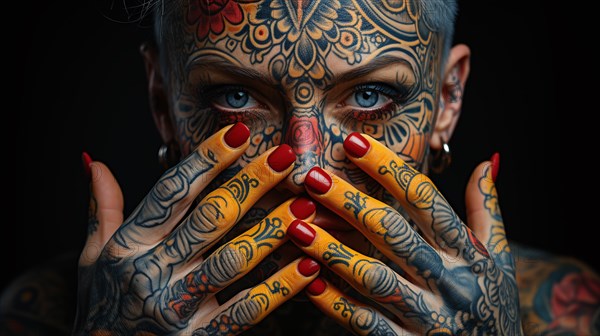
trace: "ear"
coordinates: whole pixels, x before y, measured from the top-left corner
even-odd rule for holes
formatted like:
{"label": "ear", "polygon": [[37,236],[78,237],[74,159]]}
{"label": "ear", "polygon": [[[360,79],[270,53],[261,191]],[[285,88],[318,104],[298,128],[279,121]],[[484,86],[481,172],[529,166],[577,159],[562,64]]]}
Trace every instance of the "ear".
{"label": "ear", "polygon": [[153,118],[159,132],[164,143],[168,144],[174,141],[175,132],[169,109],[169,104],[167,88],[161,70],[157,47],[150,43],[143,43],[140,47],[140,52],[143,58],[148,82],[149,103]]}
{"label": "ear", "polygon": [[470,50],[466,45],[460,44],[455,46],[450,50],[443,77],[443,82],[440,95],[440,100],[438,109],[438,113],[430,142],[430,147],[435,150],[441,150],[443,143],[448,143],[452,135],[460,115],[464,90],[470,67]]}

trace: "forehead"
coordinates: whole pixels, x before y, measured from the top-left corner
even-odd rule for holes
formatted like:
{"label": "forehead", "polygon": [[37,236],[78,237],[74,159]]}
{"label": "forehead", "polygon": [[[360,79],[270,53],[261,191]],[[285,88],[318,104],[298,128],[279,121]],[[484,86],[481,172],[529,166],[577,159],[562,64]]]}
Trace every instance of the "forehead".
{"label": "forehead", "polygon": [[418,1],[383,0],[379,1],[341,0],[192,0],[184,9],[188,39],[193,40],[187,63],[201,62],[203,58],[219,58],[234,65],[250,67],[268,75],[275,81],[285,80],[310,83],[317,86],[324,86],[336,74],[370,62],[383,55],[401,58],[415,72],[420,72],[432,60],[437,59],[439,47],[435,35],[422,20]]}

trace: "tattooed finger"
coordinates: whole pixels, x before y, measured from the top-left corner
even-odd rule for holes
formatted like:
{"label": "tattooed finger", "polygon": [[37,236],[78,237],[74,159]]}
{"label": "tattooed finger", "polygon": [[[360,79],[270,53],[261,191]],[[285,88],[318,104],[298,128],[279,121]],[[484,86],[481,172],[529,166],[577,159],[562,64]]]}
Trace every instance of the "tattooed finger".
{"label": "tattooed finger", "polygon": [[[479,165],[474,171],[467,186],[466,197],[467,223],[474,233],[471,233],[470,238],[475,246],[489,252],[497,264],[508,268],[509,271],[514,271],[515,266],[506,236],[505,230],[499,204],[497,191],[492,174],[492,168],[488,161]],[[482,239],[480,243],[477,238]]]}
{"label": "tattooed finger", "polygon": [[[305,181],[306,185],[315,199],[336,213],[359,230],[374,246],[404,270],[410,279],[423,285],[431,279],[438,280],[444,267],[444,260],[409,224],[395,209],[378,200],[364,194],[342,179],[315,166],[309,173]],[[325,184],[320,181],[327,181]]]}
{"label": "tattooed finger", "polygon": [[307,286],[306,291],[309,300],[320,310],[355,335],[387,335],[391,336],[398,335],[410,335],[410,333],[390,320],[377,310],[349,297],[343,293],[331,283],[319,276]]}
{"label": "tattooed finger", "polygon": [[247,330],[258,323],[274,310],[286,301],[292,298],[317,277],[319,270],[319,264],[314,260],[302,257],[296,260],[260,284],[242,293],[223,304],[214,314],[189,322],[194,329],[193,335],[235,335]]}
{"label": "tattooed finger", "polygon": [[186,319],[207,299],[243,276],[256,266],[276,249],[283,245],[287,240],[285,233],[290,223],[297,218],[314,218],[315,205],[304,197],[287,201],[273,211],[259,223],[244,233],[221,247],[213,253],[196,268],[174,284],[171,289],[163,299],[168,307],[168,313],[173,313],[177,315],[174,319]]}
{"label": "tattooed finger", "polygon": [[186,267],[186,263],[198,258],[221,238],[252,206],[259,199],[268,191],[282,180],[292,169],[296,157],[289,145],[281,145],[266,152],[245,167],[227,182],[207,195],[182,223],[164,240],[151,251],[145,261],[152,264],[157,263],[173,268]]}
{"label": "tattooed finger", "polygon": [[344,142],[344,147],[350,160],[386,188],[400,203],[404,207],[423,233],[425,238],[436,247],[452,255],[464,255],[469,262],[474,260],[473,251],[467,242],[468,236],[466,227],[430,179],[410,166],[395,153],[376,140],[367,135],[354,132],[349,135]]}
{"label": "tattooed finger", "polygon": [[264,258],[263,260],[250,271],[230,285],[224,288],[215,295],[217,302],[224,303],[243,290],[253,287],[262,282],[274,274],[297,258],[304,254],[292,243],[288,241]]}
{"label": "tattooed finger", "polygon": [[91,174],[89,211],[88,215],[88,237],[80,257],[79,262],[81,266],[89,265],[96,261],[106,243],[123,222],[123,210],[124,202],[122,192],[118,183],[108,167],[102,163],[96,161],[88,164]]}
{"label": "tattooed finger", "polygon": [[161,240],[168,234],[184,215],[198,194],[222,171],[238,159],[248,147],[249,129],[242,122],[223,128],[199,145],[192,153],[176,166],[165,172],[149,193],[122,226],[113,239],[118,246],[118,250],[129,250],[134,245],[152,245]]}
{"label": "tattooed finger", "polygon": [[361,294],[377,302],[394,311],[407,311],[417,307],[411,307],[412,301],[425,294],[421,289],[400,276],[389,267],[380,261],[361,254],[342,244],[321,228],[307,223],[301,220],[295,220],[289,227],[287,233],[300,249],[332,270],[352,286]]}

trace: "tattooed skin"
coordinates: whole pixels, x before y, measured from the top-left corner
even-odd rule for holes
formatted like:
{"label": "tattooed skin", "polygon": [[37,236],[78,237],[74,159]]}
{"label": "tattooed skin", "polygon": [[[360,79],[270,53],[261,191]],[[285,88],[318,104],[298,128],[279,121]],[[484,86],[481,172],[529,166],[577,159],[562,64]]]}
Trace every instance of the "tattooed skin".
{"label": "tattooed skin", "polygon": [[183,153],[188,152],[219,126],[237,121],[246,122],[252,131],[251,147],[240,161],[238,169],[264,150],[283,141],[291,145],[298,156],[296,171],[289,175],[288,188],[298,190],[308,169],[316,164],[335,172],[371,194],[383,197],[383,189],[362,172],[348,164],[342,148],[342,139],[352,131],[364,132],[383,142],[413,166],[420,167],[427,153],[427,144],[436,107],[435,97],[439,94],[440,38],[420,18],[420,7],[415,3],[380,2],[341,0],[328,1],[252,0],[243,2],[227,1],[221,2],[191,1],[183,10],[187,26],[182,49],[186,51],[182,73],[176,73],[172,92],[178,136]]}
{"label": "tattooed skin", "polygon": [[[414,236],[400,230],[397,201],[369,176],[349,162],[344,153],[343,140],[352,131],[364,132],[383,144],[412,167],[423,170],[440,94],[442,37],[425,19],[421,2],[350,0],[218,0],[189,0],[176,15],[183,24],[177,64],[171,64],[168,91],[175,136],[185,160],[168,171],[119,230],[101,258],[90,269],[82,268],[82,276],[99,290],[82,295],[90,302],[93,325],[77,326],[77,330],[145,331],[153,334],[185,329],[209,296],[223,289],[257,258],[258,251],[286,238],[282,222],[267,216],[251,234],[225,242],[197,268],[189,270],[190,263],[202,261],[202,256],[227,233],[219,229],[223,222],[238,222],[245,214],[242,208],[261,185],[260,176],[237,171],[249,168],[263,152],[285,141],[296,153],[296,165],[281,189],[300,192],[307,171],[316,164],[348,180],[366,195],[385,201],[390,207],[365,210],[361,193],[348,195],[348,208],[358,217],[381,218],[387,231],[385,239],[399,246],[414,241]],[[429,333],[518,331],[519,323],[510,313],[516,307],[497,309],[505,295],[482,295],[482,288],[508,288],[502,283],[512,281],[484,258],[473,243],[464,247],[456,242],[468,237],[468,231],[452,228],[446,231],[438,229],[459,221],[432,185],[420,185],[422,198],[410,200],[416,207],[431,210],[437,243],[470,261],[445,272],[441,260],[431,259],[422,244],[398,254],[422,274],[425,284],[443,294],[444,301],[432,304],[413,288],[396,281],[395,273],[378,259],[353,263],[357,279],[379,303],[391,304],[392,310],[424,325]],[[222,163],[211,150],[193,151],[219,128],[240,121],[251,128],[250,146],[238,161],[212,182],[210,190],[214,189],[175,230],[165,229],[182,218],[181,209],[193,202],[189,197],[191,185]],[[272,295],[288,296],[290,289],[276,281],[262,283],[212,318],[208,325],[192,331],[197,335],[231,334],[247,330],[269,309]],[[394,331],[386,321],[370,311],[341,305],[342,314],[350,314],[357,332],[379,335]],[[349,267],[356,256],[347,246],[332,243],[323,257],[329,267]],[[281,195],[266,200],[241,222],[241,227],[281,202]],[[398,175],[400,184],[404,181],[404,168],[386,164],[379,173]],[[477,314],[478,325],[470,325],[470,314]],[[127,322],[117,326],[112,323],[123,316]],[[450,92],[460,99],[460,86]],[[120,265],[129,258],[134,258],[133,264]],[[163,241],[148,241],[149,237],[160,237]],[[496,311],[509,312],[497,317]]]}
{"label": "tattooed skin", "polygon": [[93,233],[97,231],[99,223],[97,216],[97,201],[94,195],[92,194],[90,198],[90,201],[88,213],[88,235],[92,235]]}
{"label": "tattooed skin", "polygon": [[[267,149],[284,142],[290,145],[297,155],[296,168],[288,177],[284,187],[294,192],[301,191],[305,174],[311,167],[318,165],[347,179],[361,190],[399,209],[397,201],[367,175],[348,162],[342,147],[343,140],[350,132],[357,131],[369,134],[390,148],[412,166],[423,169],[440,89],[441,75],[441,34],[434,31],[423,19],[419,2],[333,0],[329,1],[254,0],[240,1],[191,1],[184,3],[180,19],[185,23],[179,52],[178,65],[174,65],[169,79],[174,125],[181,151],[184,156],[220,127],[239,121],[248,125],[252,132],[250,147],[235,165],[226,170],[214,184],[219,185]],[[280,197],[266,197],[253,212],[266,213]],[[227,238],[247,227],[255,220],[251,215],[243,219]]]}

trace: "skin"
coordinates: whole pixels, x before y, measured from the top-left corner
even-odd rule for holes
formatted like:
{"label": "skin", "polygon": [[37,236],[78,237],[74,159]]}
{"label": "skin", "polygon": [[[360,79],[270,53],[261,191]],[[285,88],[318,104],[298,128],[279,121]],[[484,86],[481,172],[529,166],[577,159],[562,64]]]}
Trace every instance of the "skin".
{"label": "skin", "polygon": [[[213,4],[210,18],[202,0],[182,9],[176,18],[183,23],[180,41],[162,55],[170,67],[162,70],[157,49],[143,48],[153,115],[164,142],[178,144],[183,162],[167,171],[130,217],[123,219],[121,193],[109,170],[99,162],[93,163],[93,195],[89,237],[80,259],[79,307],[75,334],[136,333],[234,334],[255,326],[271,325],[267,316],[299,292],[318,275],[304,276],[298,272],[298,249],[287,243],[286,229],[294,218],[285,199],[303,191],[304,174],[315,164],[334,174],[336,194],[310,195],[324,206],[306,220],[319,234],[311,246],[298,248],[321,262],[328,289],[321,295],[307,296],[322,312],[355,334],[533,333],[530,322],[536,321],[536,330],[571,331],[592,330],[594,311],[599,299],[588,293],[587,309],[575,309],[581,316],[560,315],[562,323],[554,323],[531,298],[536,295],[517,293],[517,285],[533,293],[537,285],[515,276],[515,263],[504,232],[495,186],[490,177],[489,163],[478,166],[467,188],[468,228],[455,214],[426,176],[428,149],[438,149],[449,140],[457,122],[469,68],[469,50],[464,46],[453,47],[444,67],[441,63],[441,35],[427,30],[416,8],[385,8],[367,1],[336,1],[320,2],[278,0],[272,1],[227,2],[225,9]],[[278,174],[268,169],[264,161],[274,146],[286,142],[297,155],[296,165]],[[369,137],[374,157],[357,160],[345,154],[341,142],[354,130]],[[223,127],[241,120],[251,128],[250,140],[234,150],[223,144]],[[290,328],[303,323],[323,329],[320,321],[302,322],[300,310],[292,310]],[[339,222],[339,216],[349,224],[330,234],[321,228]],[[538,268],[522,268],[525,278],[541,275],[544,263]],[[391,11],[416,13],[398,24]],[[390,292],[377,287],[377,276],[394,290]],[[523,311],[529,312],[520,323],[519,294]],[[419,199],[422,190],[428,191],[429,199]],[[412,244],[396,243],[400,236]],[[415,183],[404,184],[406,175]],[[430,258],[418,258],[424,250]],[[561,283],[565,275],[552,281]]]}
{"label": "skin", "polygon": [[[199,335],[234,333],[244,331],[261,321],[264,317],[307,285],[318,274],[302,275],[297,266],[303,258],[294,259],[271,276],[219,306],[214,295],[248,272],[287,241],[286,228],[295,218],[290,209],[293,199],[281,204],[251,229],[211,253],[206,253],[250,208],[254,202],[291,172],[292,165],[278,173],[271,168],[267,159],[277,148],[269,149],[220,187],[210,192],[194,207],[190,208],[196,196],[210,183],[211,179],[237,159],[248,147],[249,141],[234,149],[225,144],[224,135],[231,125],[213,135],[177,166],[166,172],[130,217],[121,224],[118,216],[111,217],[115,189],[93,187],[99,227],[113,227],[117,231],[92,230],[80,258],[78,299],[80,307],[88,307],[79,310],[74,330],[76,334],[144,332],[162,334],[166,332],[191,333]],[[94,163],[92,179],[108,183],[115,182],[105,165]],[[204,310],[204,315],[195,314],[200,305]]]}
{"label": "skin", "polygon": [[[521,333],[514,266],[500,216],[490,216],[492,210],[473,218],[483,224],[478,229],[477,236],[485,238],[483,245],[468,227],[461,222],[429,179],[409,166],[388,149],[372,138],[367,138],[372,147],[363,158],[351,160],[388,189],[401,203],[424,233],[419,236],[401,215],[389,206],[357,190],[351,185],[335,176],[330,190],[320,195],[309,190],[310,195],[349,222],[404,271],[402,276],[380,261],[357,252],[341,243],[323,230],[315,226],[316,236],[311,245],[306,247],[299,245],[308,254],[331,268],[362,294],[380,304],[397,318],[400,323],[388,321],[384,324],[368,327],[358,325],[360,319],[346,319],[345,310],[335,309],[343,301],[352,299],[335,292],[310,297],[320,307],[355,333],[364,334],[387,330],[396,334],[407,332],[417,334],[478,334],[483,333],[516,335]],[[496,197],[489,164],[482,164],[474,173],[479,179],[468,186],[467,192],[479,198],[479,209],[471,206],[471,210],[485,210],[486,197]],[[385,316],[374,309],[371,320],[384,320]],[[331,283],[327,288],[336,291]]]}

